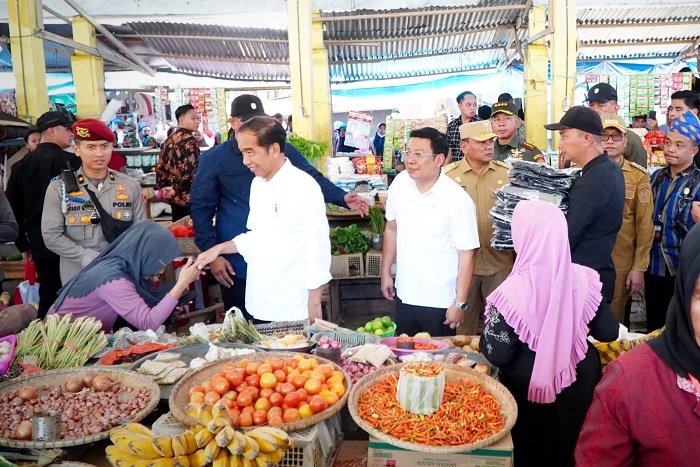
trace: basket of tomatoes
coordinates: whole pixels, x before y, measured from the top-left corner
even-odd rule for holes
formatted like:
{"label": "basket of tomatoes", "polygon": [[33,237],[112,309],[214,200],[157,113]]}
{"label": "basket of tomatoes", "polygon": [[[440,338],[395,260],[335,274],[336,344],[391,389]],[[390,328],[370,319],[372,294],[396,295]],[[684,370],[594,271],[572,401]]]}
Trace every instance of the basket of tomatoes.
{"label": "basket of tomatoes", "polygon": [[345,405],[352,385],[350,377],[337,364],[320,357],[308,358],[302,354],[285,352],[267,352],[220,360],[190,373],[181,379],[173,389],[169,399],[169,405],[172,415],[181,423],[187,426],[195,426],[198,422],[185,413],[188,402],[213,404],[222,400],[231,414],[232,425],[243,429],[267,424],[279,427],[285,431],[294,431],[308,428],[338,413]]}

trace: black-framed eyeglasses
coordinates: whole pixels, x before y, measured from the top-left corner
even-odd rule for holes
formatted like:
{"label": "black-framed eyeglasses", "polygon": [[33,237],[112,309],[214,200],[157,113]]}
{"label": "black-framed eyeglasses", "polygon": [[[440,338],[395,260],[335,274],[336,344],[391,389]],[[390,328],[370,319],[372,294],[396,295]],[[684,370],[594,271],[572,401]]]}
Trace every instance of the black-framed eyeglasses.
{"label": "black-framed eyeglasses", "polygon": [[615,142],[617,142],[622,141],[622,140],[625,135],[623,134],[618,133],[616,134],[603,134],[601,139],[605,142],[611,139]]}

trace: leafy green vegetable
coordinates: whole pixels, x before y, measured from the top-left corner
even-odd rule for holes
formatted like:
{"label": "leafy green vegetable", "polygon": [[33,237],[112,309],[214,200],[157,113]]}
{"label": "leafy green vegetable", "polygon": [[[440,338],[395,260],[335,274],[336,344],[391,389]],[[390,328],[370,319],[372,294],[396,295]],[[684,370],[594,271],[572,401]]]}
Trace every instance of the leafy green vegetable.
{"label": "leafy green vegetable", "polygon": [[330,153],[330,145],[326,142],[320,142],[306,139],[296,134],[293,133],[287,136],[287,141],[311,162],[317,161]]}
{"label": "leafy green vegetable", "polygon": [[369,210],[369,218],[371,231],[375,234],[380,235],[384,233],[385,227],[385,215],[384,211],[380,206],[375,204]]}
{"label": "leafy green vegetable", "polygon": [[368,251],[371,242],[368,236],[357,227],[358,226],[354,224],[347,227],[337,227],[332,230],[330,236],[332,252],[333,255],[349,254],[356,253],[364,253]]}

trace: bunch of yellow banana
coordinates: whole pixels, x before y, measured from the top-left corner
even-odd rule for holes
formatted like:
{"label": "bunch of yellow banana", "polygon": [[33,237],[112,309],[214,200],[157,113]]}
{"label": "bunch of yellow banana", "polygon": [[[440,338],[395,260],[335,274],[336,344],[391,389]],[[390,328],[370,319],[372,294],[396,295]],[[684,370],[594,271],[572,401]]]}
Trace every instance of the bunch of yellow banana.
{"label": "bunch of yellow banana", "polygon": [[106,448],[107,458],[113,467],[157,467],[166,466],[189,467],[191,464],[188,456],[197,450],[194,431],[188,430],[176,436],[158,436],[142,425],[135,423],[130,423],[122,427],[118,428],[109,433],[113,445]]}
{"label": "bunch of yellow banana", "polygon": [[106,449],[107,457],[113,467],[158,467],[162,466],[187,467],[204,467],[211,464],[215,467],[268,467],[280,463],[293,443],[287,433],[277,428],[267,426],[257,427],[246,433],[234,430],[231,425],[230,414],[223,404],[210,405],[189,404],[186,411],[188,415],[198,420],[199,424],[194,428],[175,436],[157,436],[141,424],[131,423],[111,431],[110,438],[113,444]]}

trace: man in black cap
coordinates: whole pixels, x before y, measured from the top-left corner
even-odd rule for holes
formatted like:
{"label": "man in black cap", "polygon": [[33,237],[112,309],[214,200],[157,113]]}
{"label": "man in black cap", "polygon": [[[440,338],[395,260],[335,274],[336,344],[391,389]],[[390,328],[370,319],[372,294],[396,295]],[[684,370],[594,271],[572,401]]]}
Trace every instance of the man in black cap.
{"label": "man in black cap", "polygon": [[194,133],[198,128],[201,118],[199,114],[192,105],[188,104],[176,108],[175,114],[179,127],[169,135],[162,147],[158,164],[155,169],[158,188],[169,194],[165,198],[170,202],[172,213],[172,220],[176,221],[189,215],[189,200],[192,181],[198,165],[200,153],[199,144]]}
{"label": "man in black cap", "polygon": [[590,267],[599,273],[603,285],[602,294],[607,303],[612,302],[616,276],[611,254],[621,225],[624,203],[625,185],[621,168],[602,150],[602,122],[598,114],[589,108],[581,106],[574,106],[569,109],[558,123],[545,125],[546,129],[560,131],[559,149],[578,167],[582,169],[580,175],[574,182],[569,193],[569,208],[567,214],[567,219],[572,262]]}
{"label": "man in black cap", "polygon": [[72,137],[71,125],[73,120],[61,112],[51,111],[40,116],[36,122],[41,135],[41,143],[19,163],[13,169],[6,192],[9,201],[18,224],[19,230],[16,244],[26,260],[30,258],[34,260],[40,285],[39,292],[40,297],[39,317],[43,318],[54,301],[61,286],[59,264],[59,256],[47,249],[42,238],[41,223],[45,194],[50,182],[65,169],[77,170],[81,164],[80,159],[74,155],[63,150],[71,145]]}
{"label": "man in black cap", "polygon": [[[190,210],[195,230],[195,243],[202,252],[218,244],[232,239],[247,230],[246,225],[249,212],[250,189],[254,175],[243,163],[243,157],[235,138],[231,138],[208,151],[201,158],[192,187],[190,199]],[[245,312],[245,296],[247,265],[241,254],[228,254],[219,257],[209,265],[212,274],[221,285],[222,296],[225,308],[236,306]],[[287,142],[284,149],[284,155],[293,165],[312,176],[320,186],[325,202],[352,209],[365,216],[368,211],[368,203],[356,193],[346,193],[328,180],[312,166],[300,152]],[[235,98],[231,105],[230,123],[235,134],[248,119],[257,116],[266,116],[262,103],[256,95],[244,94]]]}
{"label": "man in black cap", "polygon": [[[608,83],[600,83],[590,88],[587,99],[589,107],[597,112],[601,118],[610,115],[618,115],[619,110],[617,90]],[[643,145],[640,137],[635,133],[628,129],[626,133],[627,137],[627,145],[623,154],[624,158],[640,165],[646,169],[647,165],[648,155]]]}

